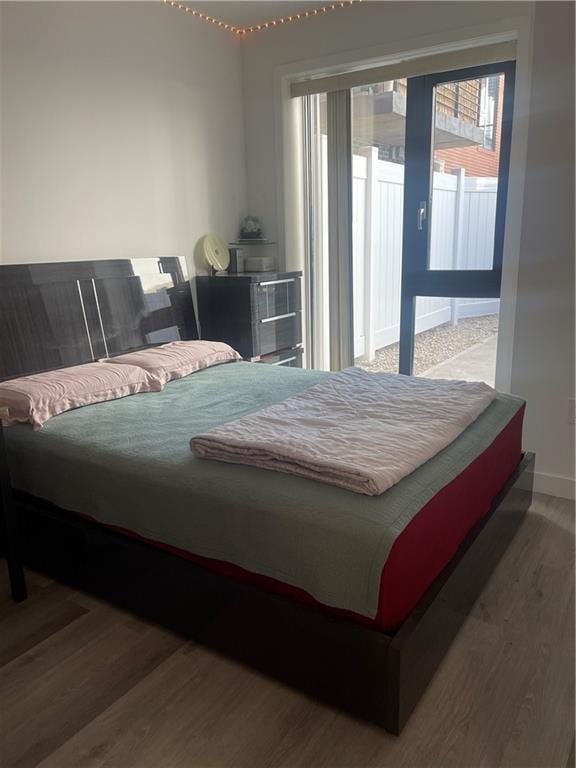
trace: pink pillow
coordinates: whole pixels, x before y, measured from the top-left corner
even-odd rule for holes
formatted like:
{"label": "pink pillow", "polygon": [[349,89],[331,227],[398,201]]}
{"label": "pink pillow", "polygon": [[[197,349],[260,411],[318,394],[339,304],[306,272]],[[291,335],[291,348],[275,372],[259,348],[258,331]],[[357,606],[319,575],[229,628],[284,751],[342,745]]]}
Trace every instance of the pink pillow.
{"label": "pink pillow", "polygon": [[169,381],[187,376],[192,373],[218,364],[240,360],[242,356],[226,343],[213,341],[176,341],[159,346],[133,352],[107,359],[105,362],[117,364],[119,363],[139,366],[160,381],[163,386]]}
{"label": "pink pillow", "polygon": [[10,426],[17,422],[30,422],[37,431],[44,423],[53,416],[71,409],[99,402],[107,401],[142,392],[160,391],[163,387],[156,379],[140,368],[132,365],[108,365],[98,362],[40,373],[6,381],[0,384],[0,406],[8,407],[8,416],[1,419],[4,426]]}

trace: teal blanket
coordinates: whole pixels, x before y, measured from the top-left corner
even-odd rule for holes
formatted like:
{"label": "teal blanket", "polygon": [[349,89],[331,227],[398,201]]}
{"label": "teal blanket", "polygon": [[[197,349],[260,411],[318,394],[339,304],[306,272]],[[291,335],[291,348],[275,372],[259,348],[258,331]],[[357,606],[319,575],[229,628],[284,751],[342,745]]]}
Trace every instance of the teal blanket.
{"label": "teal blanket", "polygon": [[454,443],[382,495],[369,497],[309,480],[260,469],[197,459],[190,451],[190,437],[298,393],[321,380],[327,373],[247,363],[233,363],[204,370],[167,385],[163,392],[140,394],[71,411],[51,419],[39,433],[24,424],[5,429],[14,486],[69,510],[83,513],[103,523],[123,527],[144,536],[203,556],[223,560],[303,589],[326,605],[346,609],[374,619],[377,613],[381,572],[396,537],[431,498],[484,450],[523,404],[519,399],[501,395]]}

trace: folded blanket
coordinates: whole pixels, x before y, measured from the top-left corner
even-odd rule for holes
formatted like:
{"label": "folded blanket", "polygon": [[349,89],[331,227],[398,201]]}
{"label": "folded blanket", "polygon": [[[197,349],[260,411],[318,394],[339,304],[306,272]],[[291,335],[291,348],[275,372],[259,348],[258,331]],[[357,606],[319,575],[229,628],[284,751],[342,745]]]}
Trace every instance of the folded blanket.
{"label": "folded blanket", "polygon": [[485,383],[426,379],[392,374],[369,373],[357,368],[350,368],[329,377],[298,395],[218,427],[191,440],[191,449],[197,457],[254,466],[309,478],[367,495],[379,495],[408,475],[451,443],[483,412],[496,396],[496,392]]}

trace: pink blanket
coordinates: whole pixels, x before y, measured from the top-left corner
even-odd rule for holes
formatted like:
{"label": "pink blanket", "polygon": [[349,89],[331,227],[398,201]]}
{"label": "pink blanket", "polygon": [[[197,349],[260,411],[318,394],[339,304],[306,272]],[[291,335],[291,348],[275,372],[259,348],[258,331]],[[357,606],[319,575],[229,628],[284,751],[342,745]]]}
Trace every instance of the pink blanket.
{"label": "pink blanket", "polygon": [[457,438],[488,406],[497,393],[485,383],[425,379],[398,375],[369,373],[353,367],[329,377],[300,394],[202,434],[191,439],[191,449],[198,457],[274,470],[315,480],[367,495],[379,495],[437,454]]}

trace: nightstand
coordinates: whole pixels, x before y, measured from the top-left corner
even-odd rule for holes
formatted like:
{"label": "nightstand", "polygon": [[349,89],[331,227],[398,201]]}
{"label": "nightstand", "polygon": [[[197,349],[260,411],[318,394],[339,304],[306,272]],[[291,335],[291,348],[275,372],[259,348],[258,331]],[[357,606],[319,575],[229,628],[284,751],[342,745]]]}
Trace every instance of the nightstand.
{"label": "nightstand", "polygon": [[0,520],[4,542],[4,551],[7,559],[12,596],[16,602],[20,602],[27,598],[27,591],[23,567],[20,555],[19,536],[18,515],[12,492],[6,449],[5,438],[1,419],[7,415],[7,409],[0,407]]}
{"label": "nightstand", "polygon": [[231,274],[226,273],[196,277],[199,319],[202,339],[222,341],[233,347],[247,360],[278,365],[302,367],[301,272],[260,272]]}

